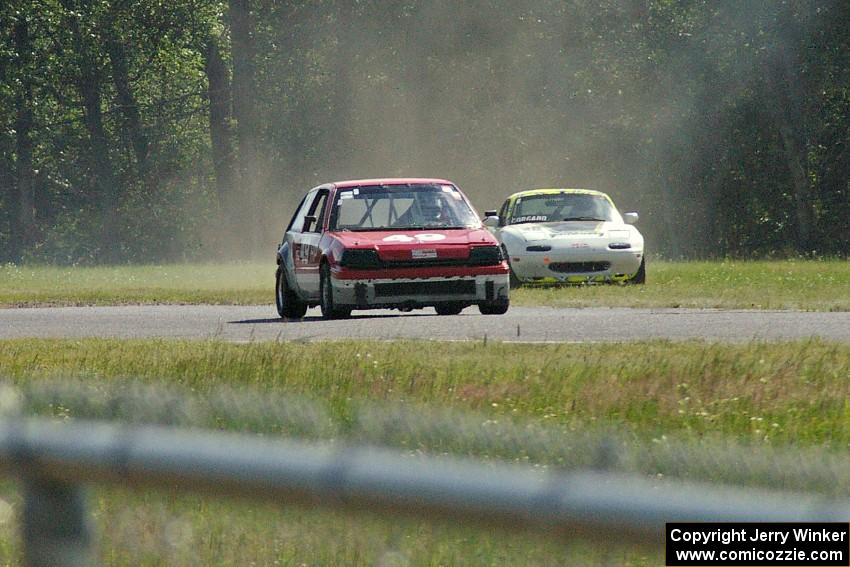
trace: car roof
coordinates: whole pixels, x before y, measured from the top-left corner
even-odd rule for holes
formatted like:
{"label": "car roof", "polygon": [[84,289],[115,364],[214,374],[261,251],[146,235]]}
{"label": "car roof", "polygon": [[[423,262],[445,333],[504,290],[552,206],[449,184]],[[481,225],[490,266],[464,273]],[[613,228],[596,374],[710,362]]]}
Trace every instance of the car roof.
{"label": "car roof", "polygon": [[508,197],[509,200],[513,200],[518,197],[522,196],[545,195],[559,194],[563,193],[574,194],[584,194],[600,196],[611,199],[606,193],[597,190],[573,188],[540,188],[520,191],[512,194]]}
{"label": "car roof", "polygon": [[335,182],[331,184],[338,188],[357,187],[371,185],[397,185],[420,184],[444,184],[455,185],[451,181],[435,178],[377,178],[373,179],[367,179],[340,181]]}

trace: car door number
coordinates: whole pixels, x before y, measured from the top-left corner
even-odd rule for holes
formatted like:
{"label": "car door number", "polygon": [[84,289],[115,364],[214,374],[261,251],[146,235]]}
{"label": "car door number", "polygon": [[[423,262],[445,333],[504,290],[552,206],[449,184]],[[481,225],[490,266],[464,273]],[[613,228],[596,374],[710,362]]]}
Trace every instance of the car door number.
{"label": "car door number", "polygon": [[296,247],[296,258],[298,262],[304,264],[309,263],[310,259],[312,256],[313,250],[315,247],[309,244],[301,243]]}

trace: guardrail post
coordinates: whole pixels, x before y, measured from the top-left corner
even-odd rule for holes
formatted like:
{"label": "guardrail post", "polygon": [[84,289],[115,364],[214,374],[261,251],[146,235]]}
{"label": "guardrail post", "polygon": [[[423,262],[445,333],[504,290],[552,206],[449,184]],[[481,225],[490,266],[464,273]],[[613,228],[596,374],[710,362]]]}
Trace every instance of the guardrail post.
{"label": "guardrail post", "polygon": [[86,508],[85,492],[82,487],[62,482],[32,478],[24,480],[23,538],[25,562],[28,567],[90,567],[94,564],[92,550],[92,532]]}

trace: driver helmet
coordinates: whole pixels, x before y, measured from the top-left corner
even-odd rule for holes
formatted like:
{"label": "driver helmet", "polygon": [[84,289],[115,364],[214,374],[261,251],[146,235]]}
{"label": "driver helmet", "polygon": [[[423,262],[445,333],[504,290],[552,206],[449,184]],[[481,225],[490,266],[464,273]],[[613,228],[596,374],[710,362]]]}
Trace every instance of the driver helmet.
{"label": "driver helmet", "polygon": [[571,213],[571,216],[582,217],[586,217],[597,216],[598,210],[595,200],[593,198],[585,197],[581,197],[573,206]]}
{"label": "driver helmet", "polygon": [[446,204],[440,193],[426,193],[421,200],[420,207],[423,217],[425,221],[440,221],[447,218]]}

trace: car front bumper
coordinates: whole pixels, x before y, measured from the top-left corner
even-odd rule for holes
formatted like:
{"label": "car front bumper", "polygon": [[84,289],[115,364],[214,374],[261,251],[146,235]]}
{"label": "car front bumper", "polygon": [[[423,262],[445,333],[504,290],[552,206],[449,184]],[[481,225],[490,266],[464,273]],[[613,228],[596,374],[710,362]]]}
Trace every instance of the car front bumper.
{"label": "car front bumper", "polygon": [[627,250],[591,249],[582,251],[571,251],[523,252],[516,254],[510,254],[510,266],[517,278],[524,283],[571,283],[625,281],[633,277],[639,269],[643,256],[643,250]]}
{"label": "car front bumper", "polygon": [[507,274],[467,276],[463,277],[397,278],[359,279],[343,279],[331,278],[335,304],[349,306],[356,309],[399,307],[416,308],[451,303],[461,303],[469,305],[485,303],[508,299],[509,287],[509,278]]}

